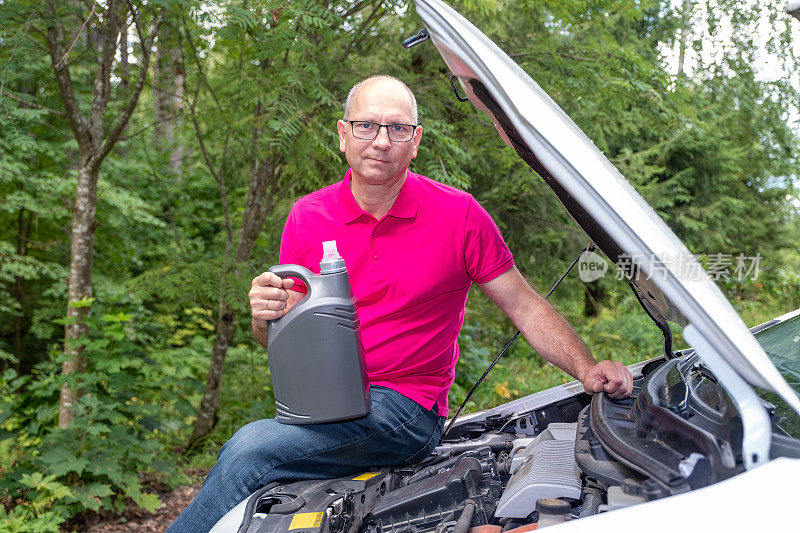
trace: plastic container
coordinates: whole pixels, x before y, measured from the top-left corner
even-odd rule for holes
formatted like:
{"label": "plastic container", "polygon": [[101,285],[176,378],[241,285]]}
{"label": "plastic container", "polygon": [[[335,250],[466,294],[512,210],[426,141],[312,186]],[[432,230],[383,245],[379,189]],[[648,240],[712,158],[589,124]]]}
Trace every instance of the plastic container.
{"label": "plastic container", "polygon": [[268,356],[278,421],[287,424],[318,424],[364,417],[370,411],[370,400],[356,300],[353,296],[344,262],[336,250],[335,240],[323,243],[324,251],[319,276],[299,265],[275,265],[268,270],[283,278],[289,276],[302,280],[308,288],[307,294],[283,317],[270,321],[268,325]]}
{"label": "plastic container", "polygon": [[538,511],[539,517],[537,523],[538,529],[565,522],[571,510],[570,504],[563,500],[555,498],[537,499],[536,506],[536,511]]}

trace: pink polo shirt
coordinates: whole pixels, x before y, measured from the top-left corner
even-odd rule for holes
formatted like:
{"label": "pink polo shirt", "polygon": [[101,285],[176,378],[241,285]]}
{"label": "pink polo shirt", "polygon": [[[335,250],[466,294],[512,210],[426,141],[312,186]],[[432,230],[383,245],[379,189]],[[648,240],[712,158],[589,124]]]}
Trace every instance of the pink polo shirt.
{"label": "pink polo shirt", "polygon": [[[493,220],[471,195],[409,171],[399,196],[386,216],[378,220],[360,208],[352,195],[349,169],[343,180],[303,197],[293,205],[284,228],[280,252],[280,264],[299,264],[318,274],[323,241],[335,240],[339,252],[345,261],[354,295],[357,299],[369,384],[388,387],[413,400],[429,410],[437,403],[440,416],[448,415],[448,393],[453,381],[458,352],[457,338],[463,322],[465,305],[471,284],[488,282],[514,266],[512,255]],[[299,291],[305,287],[297,281]]]}

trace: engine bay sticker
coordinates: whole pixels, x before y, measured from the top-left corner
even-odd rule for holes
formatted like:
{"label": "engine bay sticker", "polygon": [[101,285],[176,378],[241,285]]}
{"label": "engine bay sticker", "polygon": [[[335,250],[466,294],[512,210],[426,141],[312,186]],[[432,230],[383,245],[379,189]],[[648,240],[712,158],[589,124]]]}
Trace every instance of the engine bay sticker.
{"label": "engine bay sticker", "polygon": [[366,472],[352,479],[355,481],[365,481],[370,479],[380,474],[380,472]]}
{"label": "engine bay sticker", "polygon": [[321,524],[323,513],[321,512],[312,512],[308,513],[299,513],[294,515],[290,524],[288,531],[299,529],[318,528]]}

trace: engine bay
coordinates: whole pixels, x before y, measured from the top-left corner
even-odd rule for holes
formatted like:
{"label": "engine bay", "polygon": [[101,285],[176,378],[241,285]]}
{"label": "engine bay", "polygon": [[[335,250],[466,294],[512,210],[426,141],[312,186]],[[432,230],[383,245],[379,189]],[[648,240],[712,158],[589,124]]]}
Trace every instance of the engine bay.
{"label": "engine bay", "polygon": [[[741,454],[741,420],[727,394],[697,356],[690,353],[671,359],[660,358],[649,362],[635,380],[633,394],[625,400],[612,400],[602,393],[591,396],[580,392],[541,407],[501,414],[490,411],[485,416],[455,424],[442,443],[422,462],[407,468],[378,469],[347,478],[269,484],[250,497],[238,533],[258,533],[299,530],[322,533],[478,533],[522,532],[687,492],[728,478],[744,470]],[[780,429],[780,422],[766,402],[774,421],[773,427],[779,454],[800,457],[800,442],[790,438]]]}

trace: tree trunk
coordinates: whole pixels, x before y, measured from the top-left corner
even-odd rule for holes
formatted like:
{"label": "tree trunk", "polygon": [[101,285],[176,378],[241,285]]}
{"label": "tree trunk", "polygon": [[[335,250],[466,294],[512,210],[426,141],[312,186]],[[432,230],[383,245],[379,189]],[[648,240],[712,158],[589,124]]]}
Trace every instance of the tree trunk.
{"label": "tree trunk", "polygon": [[597,284],[584,284],[584,317],[594,317],[598,316],[600,309],[599,301],[601,300],[604,291],[600,287],[596,287]]}
{"label": "tree trunk", "polygon": [[[70,358],[63,363],[63,373],[67,375],[73,372],[84,372],[86,368],[86,360],[81,356],[82,348],[78,340],[89,331],[84,319],[92,311],[89,305],[83,304],[76,306],[74,303],[92,297],[92,274],[97,196],[98,169],[88,168],[84,162],[78,170],[78,180],[72,227],[69,287],[69,305],[67,309],[67,318],[74,321],[65,325],[65,342],[64,353]],[[81,391],[65,382],[60,391],[58,426],[63,429],[68,426],[73,419],[73,407]]]}
{"label": "tree trunk", "polygon": [[225,293],[228,287],[223,278],[223,283],[220,288],[220,299],[218,311],[216,337],[215,341],[203,396],[197,418],[190,441],[193,443],[210,432],[216,424],[216,414],[219,404],[225,358],[232,339],[235,326],[235,312],[228,302]]}
{"label": "tree trunk", "polygon": [[[123,0],[109,0],[103,7],[102,16],[94,16],[95,3],[85,22],[86,35],[98,52],[97,63],[79,71],[94,73],[89,113],[84,113],[75,95],[69,57],[72,47],[62,24],[63,6],[49,0],[44,6],[43,19],[46,25],[46,39],[60,96],[71,128],[78,144],[79,155],[76,195],[73,215],[67,317],[71,323],[65,326],[64,352],[68,359],[63,364],[63,375],[86,371],[86,362],[81,355],[83,348],[78,340],[89,331],[84,319],[91,311],[91,302],[77,303],[92,296],[92,277],[98,177],[101,164],[116,144],[125,128],[137,104],[148,72],[151,48],[165,15],[163,7],[155,19],[151,35],[145,38],[134,3]],[[117,40],[127,26],[126,5],[139,37],[142,54],[138,74],[134,77],[135,83],[123,101],[124,107],[107,117],[106,110],[113,93],[111,79],[115,57],[118,51]],[[73,408],[81,391],[67,382],[61,386],[58,427],[67,427],[74,418]],[[118,92],[114,96],[118,98],[124,95]]]}
{"label": "tree trunk", "polygon": [[120,54],[120,88],[121,96],[123,97],[127,96],[130,86],[130,82],[129,78],[130,74],[128,35],[129,27],[126,21],[122,26],[120,33],[120,42],[119,46]]}
{"label": "tree trunk", "polygon": [[[220,300],[217,324],[217,334],[203,397],[189,444],[190,448],[197,440],[210,433],[216,423],[216,414],[219,404],[225,358],[232,339],[235,327],[235,311],[228,301],[231,296],[229,279],[238,279],[241,267],[249,261],[256,240],[273,205],[272,200],[279,174],[268,159],[254,160],[251,166],[248,198],[243,219],[242,228],[233,262],[227,266],[223,266],[220,288]],[[254,129],[254,139],[258,139],[257,125]],[[255,115],[261,115],[259,109]]]}
{"label": "tree trunk", "polygon": [[683,0],[681,17],[682,21],[680,32],[679,51],[678,55],[677,76],[682,78],[684,75],[684,67],[687,44],[687,39],[692,9],[691,0]]}
{"label": "tree trunk", "polygon": [[[17,256],[23,256],[27,255],[27,249],[30,235],[33,213],[21,207],[17,219],[18,224],[17,237]],[[14,313],[14,367],[18,374],[21,373],[23,357],[22,343],[23,315]],[[15,284],[16,298],[20,306],[24,309],[26,305],[25,300],[25,292],[23,286],[23,279],[19,276],[15,276]],[[3,369],[8,368],[5,360],[2,365]]]}
{"label": "tree trunk", "polygon": [[181,54],[178,30],[175,25],[167,23],[162,30],[159,39],[154,67],[154,77],[153,92],[155,123],[154,132],[155,143],[162,154],[168,153],[170,171],[179,178],[183,160],[183,145],[176,140],[176,130],[180,131],[181,119],[183,112],[183,103],[185,72],[181,59]]}

